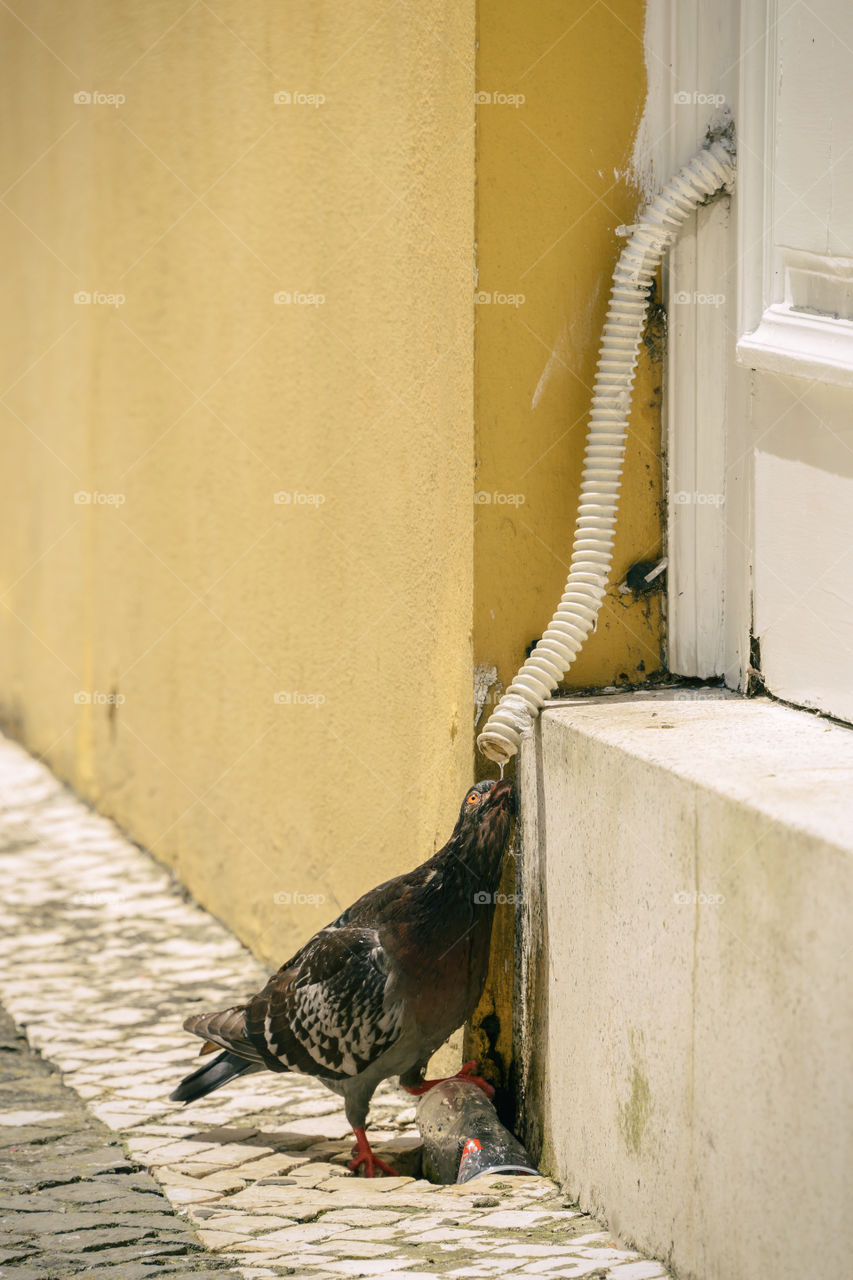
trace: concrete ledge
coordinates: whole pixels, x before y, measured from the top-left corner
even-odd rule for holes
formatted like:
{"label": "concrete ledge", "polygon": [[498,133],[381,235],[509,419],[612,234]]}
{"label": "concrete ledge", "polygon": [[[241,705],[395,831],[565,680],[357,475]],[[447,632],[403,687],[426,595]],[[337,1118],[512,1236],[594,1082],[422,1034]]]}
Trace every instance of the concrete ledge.
{"label": "concrete ledge", "polygon": [[848,1275],[853,1245],[849,1207],[853,1193],[853,1011],[849,975],[853,943],[853,731],[761,699],[750,701],[710,689],[551,702],[521,750],[522,898],[516,1006],[522,1054],[522,1106],[528,1137],[550,1171],[616,1232],[672,1263],[680,1276],[708,1280],[799,1280],[804,1274]]}

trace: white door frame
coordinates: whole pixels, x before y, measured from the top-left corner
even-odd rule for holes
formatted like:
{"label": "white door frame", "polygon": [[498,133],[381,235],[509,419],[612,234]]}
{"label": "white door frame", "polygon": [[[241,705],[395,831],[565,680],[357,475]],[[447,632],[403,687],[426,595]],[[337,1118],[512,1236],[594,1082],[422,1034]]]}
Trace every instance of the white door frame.
{"label": "white door frame", "polygon": [[[685,225],[664,267],[663,292],[668,315],[668,352],[664,403],[668,542],[667,665],[674,673],[705,678],[722,677],[733,688],[743,687],[749,663],[750,448],[728,422],[730,379],[744,375],[734,364],[737,319],[736,230],[732,199],[723,197],[698,210]],[[645,118],[638,138],[636,168],[651,190],[661,184],[702,145],[709,126],[720,125],[729,113],[739,127],[741,17],[739,0],[719,0],[712,6],[697,0],[648,0],[646,54],[649,91]],[[743,8],[761,11],[764,5],[753,0]]]}

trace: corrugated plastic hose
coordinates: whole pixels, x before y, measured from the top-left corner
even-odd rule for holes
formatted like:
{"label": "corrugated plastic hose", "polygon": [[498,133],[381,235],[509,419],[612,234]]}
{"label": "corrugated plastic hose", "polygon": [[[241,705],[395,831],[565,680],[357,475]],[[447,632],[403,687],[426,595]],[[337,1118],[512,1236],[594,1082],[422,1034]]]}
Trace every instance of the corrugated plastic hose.
{"label": "corrugated plastic hose", "polygon": [[636,223],[616,265],[594,386],[571,565],[564,593],[549,626],[493,712],[476,741],[481,753],[502,765],[517,752],[522,732],[528,728],[565,674],[594,625],[606,588],[611,565],[617,508],[634,379],[652,283],[666,248],[673,242],[686,219],[707,199],[732,183],[735,171],[735,151],[730,136],[724,133],[707,144],[667,184]]}

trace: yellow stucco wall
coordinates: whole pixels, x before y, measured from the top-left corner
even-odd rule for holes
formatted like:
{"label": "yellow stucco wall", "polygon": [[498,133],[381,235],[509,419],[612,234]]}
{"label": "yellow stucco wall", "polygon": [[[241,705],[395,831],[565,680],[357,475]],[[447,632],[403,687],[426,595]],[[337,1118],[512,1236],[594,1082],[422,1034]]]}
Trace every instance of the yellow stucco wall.
{"label": "yellow stucco wall", "polygon": [[[363,3],[69,3],[45,0],[3,13],[2,241],[7,285],[1,348],[3,400],[0,680],[3,723],[175,872],[268,961],[276,962],[360,892],[428,856],[447,837],[472,771],[471,650],[473,531],[472,303],[474,108],[474,4],[448,0],[411,8]],[[124,296],[123,305],[74,303],[77,291]],[[124,95],[124,102],[75,102],[74,94]],[[118,502],[74,503],[78,494],[120,495]],[[296,694],[322,697],[322,706],[296,702]]]}
{"label": "yellow stucco wall", "polygon": [[[480,5],[436,1],[420,6],[170,2],[69,5],[48,0],[0,16],[5,46],[2,239],[7,288],[0,359],[5,467],[0,495],[0,716],[6,726],[166,864],[267,961],[275,963],[357,893],[428,856],[446,837],[474,768],[471,696],[472,662],[496,667],[505,686],[552,613],[567,569],[594,365],[620,222],[631,222],[638,200],[626,171],[644,91],[641,0]],[[658,371],[645,351],[638,379],[613,578],[659,549]],[[658,609],[611,593],[571,683],[638,679],[661,664]],[[499,909],[492,982],[480,1012],[493,1020],[471,1042],[505,1069],[510,1049],[511,911]],[[525,298],[471,305],[475,262],[480,291]],[[474,491],[524,499],[473,503]],[[125,299],[74,303],[79,291]]]}
{"label": "yellow stucco wall", "polygon": [[[546,627],[561,595],[570,560],[588,413],[612,270],[622,245],[614,230],[633,221],[641,199],[630,176],[630,159],[647,87],[643,51],[644,0],[615,0],[607,5],[547,0],[532,7],[494,0],[478,9],[477,210],[478,290],[489,299],[476,305],[476,490],[487,499],[475,508],[475,662],[498,672],[484,718]],[[635,387],[611,582],[596,627],[566,678],[571,687],[642,681],[662,666],[659,595],[638,601],[617,591],[632,563],[657,557],[661,551],[660,328],[650,324]],[[513,906],[498,907],[491,976],[465,1053],[493,1059],[492,1078],[506,1077],[510,1057]],[[514,893],[515,864],[508,863],[502,889]],[[493,776],[494,766],[478,758],[482,776]]]}

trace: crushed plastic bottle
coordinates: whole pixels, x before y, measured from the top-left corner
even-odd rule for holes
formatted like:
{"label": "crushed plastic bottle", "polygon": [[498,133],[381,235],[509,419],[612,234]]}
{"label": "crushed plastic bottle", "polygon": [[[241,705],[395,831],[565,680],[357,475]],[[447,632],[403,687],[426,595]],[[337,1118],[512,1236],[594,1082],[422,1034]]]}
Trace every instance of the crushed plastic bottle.
{"label": "crushed plastic bottle", "polygon": [[441,1184],[464,1183],[486,1173],[503,1173],[511,1175],[536,1175],[538,1171],[522,1144],[502,1125],[491,1102],[477,1085],[462,1079],[448,1079],[430,1089],[418,1102],[417,1119],[423,1140],[423,1174],[432,1181]]}

